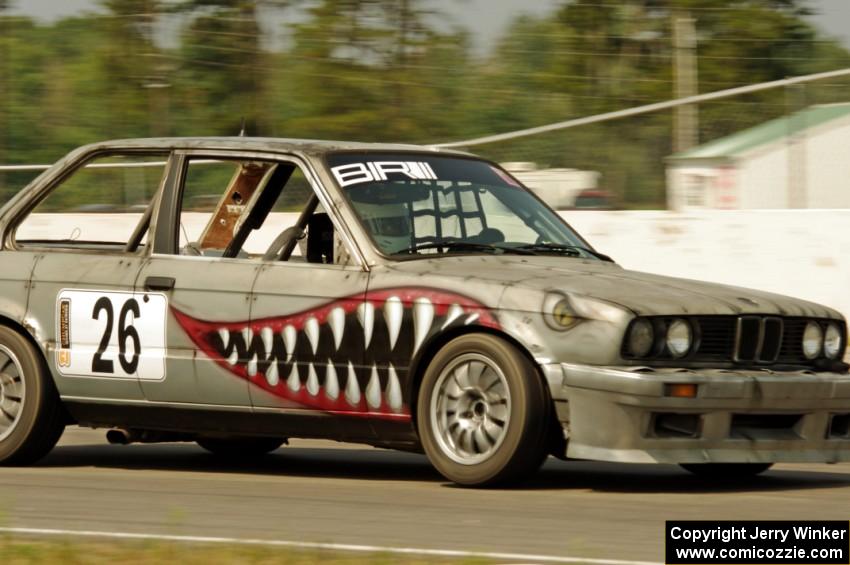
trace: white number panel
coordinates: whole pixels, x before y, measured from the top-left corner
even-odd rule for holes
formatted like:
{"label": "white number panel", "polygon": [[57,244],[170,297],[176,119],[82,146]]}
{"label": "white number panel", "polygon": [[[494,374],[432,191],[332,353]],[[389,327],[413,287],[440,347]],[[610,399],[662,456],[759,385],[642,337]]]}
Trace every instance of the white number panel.
{"label": "white number panel", "polygon": [[149,380],[161,380],[165,378],[167,298],[163,294],[144,292],[108,292],[93,290],[74,290],[64,289],[57,296],[56,329],[56,365],[60,375],[69,376],[106,377]]}

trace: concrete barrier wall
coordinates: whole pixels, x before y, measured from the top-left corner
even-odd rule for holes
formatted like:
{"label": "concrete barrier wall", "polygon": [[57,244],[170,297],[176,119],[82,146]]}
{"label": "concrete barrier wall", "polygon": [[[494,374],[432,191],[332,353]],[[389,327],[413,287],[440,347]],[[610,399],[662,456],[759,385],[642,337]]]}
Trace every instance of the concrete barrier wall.
{"label": "concrete barrier wall", "polygon": [[850,318],[850,210],[784,210],[728,211],[713,210],[684,213],[657,211],[586,212],[563,212],[562,216],[597,249],[612,256],[618,263],[630,269],[687,278],[705,280],[764,290],[811,300],[834,307]]}
{"label": "concrete barrier wall", "polygon": [[[802,210],[726,211],[712,210],[699,212],[677,213],[661,211],[562,212],[562,216],[598,250],[608,254],[625,268],[687,278],[706,280],[765,290],[815,301],[834,307],[850,318],[850,210]],[[29,226],[28,237],[37,237],[41,233],[59,233],[70,236],[81,221],[80,215],[44,215]],[[251,237],[248,243],[250,252],[262,253],[280,231],[294,222],[296,214],[272,214],[262,230]],[[121,214],[97,214],[87,216],[98,221],[98,232],[108,234],[113,229],[117,238],[123,239],[138,217]],[[184,227],[190,238],[201,231],[206,219],[205,215],[190,214]]]}

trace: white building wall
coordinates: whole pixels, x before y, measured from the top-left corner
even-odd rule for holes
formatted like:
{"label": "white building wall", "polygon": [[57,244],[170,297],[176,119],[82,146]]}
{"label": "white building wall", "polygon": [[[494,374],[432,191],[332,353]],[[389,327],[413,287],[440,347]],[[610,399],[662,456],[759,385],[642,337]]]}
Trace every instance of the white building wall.
{"label": "white building wall", "polygon": [[809,208],[850,208],[850,121],[846,121],[834,127],[817,132],[806,137],[805,170],[807,200]]}
{"label": "white building wall", "polygon": [[740,198],[739,175],[734,165],[698,166],[678,165],[667,168],[668,208],[672,210],[708,209],[740,209]]}
{"label": "white building wall", "polygon": [[[795,201],[792,191],[801,190],[798,201],[801,206],[812,209],[850,208],[850,120],[843,120],[812,129],[791,139],[785,139],[756,149],[737,158],[732,165],[689,163],[672,163],[667,169],[668,203],[670,208],[676,210],[688,210],[704,208],[727,209],[776,209],[789,208]],[[693,195],[696,178],[703,178],[703,196],[701,201]]]}
{"label": "white building wall", "polygon": [[625,268],[692,279],[704,280],[763,290],[815,301],[835,308],[850,319],[850,209],[838,210],[748,210],[732,211],[706,210],[681,213],[661,211],[563,212],[562,216],[598,250],[610,255]]}
{"label": "white building wall", "polygon": [[789,201],[789,178],[790,174],[789,151],[787,144],[774,144],[762,151],[737,159],[737,165],[739,204],[738,209],[764,209],[787,208]]}

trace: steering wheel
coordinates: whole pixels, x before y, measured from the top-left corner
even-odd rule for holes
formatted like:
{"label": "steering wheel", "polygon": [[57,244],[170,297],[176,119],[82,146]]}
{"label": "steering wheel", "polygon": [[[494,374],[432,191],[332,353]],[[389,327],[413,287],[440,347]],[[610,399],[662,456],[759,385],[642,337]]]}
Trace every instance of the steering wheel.
{"label": "steering wheel", "polygon": [[294,243],[299,240],[303,239],[306,235],[304,229],[298,226],[291,226],[282,231],[271,244],[262,257],[262,261],[284,261],[289,259],[294,249]]}

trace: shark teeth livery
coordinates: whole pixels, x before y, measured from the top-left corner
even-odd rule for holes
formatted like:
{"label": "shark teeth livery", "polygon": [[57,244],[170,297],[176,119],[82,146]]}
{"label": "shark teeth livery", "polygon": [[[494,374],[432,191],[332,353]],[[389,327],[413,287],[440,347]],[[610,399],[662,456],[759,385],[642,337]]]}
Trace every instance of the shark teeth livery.
{"label": "shark teeth livery", "polygon": [[499,324],[489,309],[473,299],[453,292],[417,287],[371,290],[365,294],[338,298],[304,311],[243,322],[201,320],[172,307],[177,322],[200,349],[227,371],[283,399],[300,404],[302,408],[343,415],[406,420],[411,418],[408,403],[408,373],[411,362],[431,337],[443,331],[466,324],[498,328]]}

